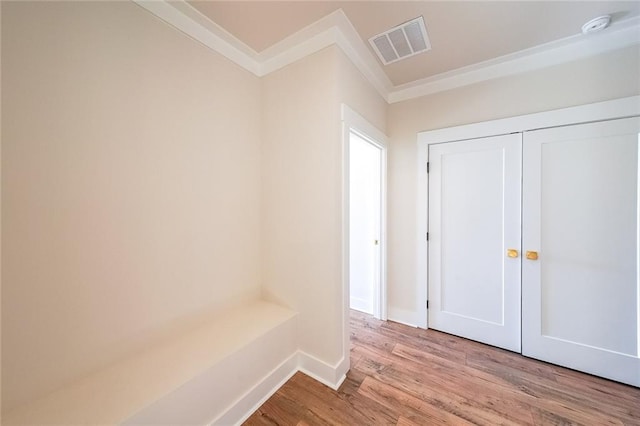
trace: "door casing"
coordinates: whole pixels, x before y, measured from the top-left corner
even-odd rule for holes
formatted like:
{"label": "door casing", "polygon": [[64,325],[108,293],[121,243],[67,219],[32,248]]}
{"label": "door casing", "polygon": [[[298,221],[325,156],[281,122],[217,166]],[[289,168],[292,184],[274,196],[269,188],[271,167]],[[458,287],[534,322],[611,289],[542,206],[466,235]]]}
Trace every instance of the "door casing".
{"label": "door casing", "polygon": [[349,237],[350,233],[349,224],[350,213],[349,208],[349,143],[351,130],[356,132],[381,148],[382,165],[381,180],[381,214],[380,218],[381,226],[380,251],[380,280],[379,311],[380,319],[387,320],[387,228],[386,224],[387,218],[387,148],[388,144],[387,137],[382,132],[345,104],[341,104],[342,126],[342,195],[341,199],[342,207],[341,221],[342,225],[342,245],[341,249],[342,255],[342,311],[343,359],[349,361],[350,345],[349,318],[350,289],[349,282],[350,277],[349,262]]}

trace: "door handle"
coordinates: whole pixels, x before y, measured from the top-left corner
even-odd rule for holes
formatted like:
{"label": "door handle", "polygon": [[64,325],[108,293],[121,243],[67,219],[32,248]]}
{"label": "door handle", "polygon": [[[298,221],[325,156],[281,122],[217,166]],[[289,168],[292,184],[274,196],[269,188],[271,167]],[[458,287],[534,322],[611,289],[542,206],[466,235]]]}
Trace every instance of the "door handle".
{"label": "door handle", "polygon": [[536,251],[527,251],[526,254],[526,258],[529,260],[538,260],[538,252]]}
{"label": "door handle", "polygon": [[518,250],[514,249],[507,249],[507,256],[510,258],[516,258],[520,255],[519,254]]}

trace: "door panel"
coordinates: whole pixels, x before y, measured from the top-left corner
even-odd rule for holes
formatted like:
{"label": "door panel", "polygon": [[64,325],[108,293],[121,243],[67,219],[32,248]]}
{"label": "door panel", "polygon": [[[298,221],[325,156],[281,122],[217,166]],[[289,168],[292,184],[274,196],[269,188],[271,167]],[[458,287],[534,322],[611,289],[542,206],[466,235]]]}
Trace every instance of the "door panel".
{"label": "door panel", "polygon": [[523,260],[523,354],[623,382],[640,386],[640,362],[638,358],[639,306],[638,275],[638,138],[640,119],[633,118],[529,132],[524,135],[523,204],[523,250],[539,251],[539,260]]}
{"label": "door panel", "polygon": [[379,241],[381,237],[381,170],[382,153],[380,149],[352,131],[350,135],[349,155],[350,209],[349,227],[350,237],[349,247],[350,253],[350,308],[380,317],[379,306],[381,258]]}
{"label": "door panel", "polygon": [[429,325],[433,328],[515,351],[520,351],[520,257],[510,259],[506,255],[507,248],[520,251],[521,134],[514,134],[468,141],[455,142],[429,146],[430,173],[429,178],[429,232],[430,236],[429,269]]}

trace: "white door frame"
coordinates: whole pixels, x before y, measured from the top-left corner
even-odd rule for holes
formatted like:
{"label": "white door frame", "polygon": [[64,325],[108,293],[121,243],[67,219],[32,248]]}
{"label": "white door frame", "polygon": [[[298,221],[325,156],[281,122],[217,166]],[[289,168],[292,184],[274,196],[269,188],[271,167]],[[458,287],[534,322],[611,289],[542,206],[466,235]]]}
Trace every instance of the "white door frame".
{"label": "white door frame", "polygon": [[374,316],[382,320],[387,320],[387,281],[386,277],[387,265],[386,211],[387,187],[386,171],[387,167],[387,138],[383,133],[361,116],[346,105],[342,103],[343,162],[343,181],[342,186],[343,214],[342,218],[343,228],[342,232],[343,248],[343,298],[345,306],[345,328],[347,340],[350,336],[348,331],[350,287],[349,252],[349,219],[350,215],[349,204],[350,196],[349,192],[350,178],[349,164],[350,136],[353,132],[381,150],[381,175],[380,248],[380,256],[379,287],[374,295]]}
{"label": "white door frame", "polygon": [[428,176],[427,169],[429,145],[433,144],[479,138],[533,130],[634,116],[640,115],[640,95],[631,97],[532,114],[429,131],[418,133],[417,140],[418,147],[417,168],[418,172],[417,199],[417,229],[416,264],[417,326],[423,328],[428,328],[426,303],[428,299],[428,270],[427,266],[428,252],[428,244],[426,240],[428,229]]}

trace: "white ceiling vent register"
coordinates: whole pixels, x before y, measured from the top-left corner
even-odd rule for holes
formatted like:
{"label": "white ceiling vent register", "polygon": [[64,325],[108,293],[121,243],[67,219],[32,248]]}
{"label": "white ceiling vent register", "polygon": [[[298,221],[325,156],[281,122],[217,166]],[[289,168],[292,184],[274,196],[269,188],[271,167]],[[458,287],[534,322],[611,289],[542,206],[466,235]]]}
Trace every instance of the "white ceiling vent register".
{"label": "white ceiling vent register", "polygon": [[368,40],[383,64],[386,65],[415,55],[430,50],[431,46],[427,33],[423,17],[421,16],[382,33],[374,36]]}

